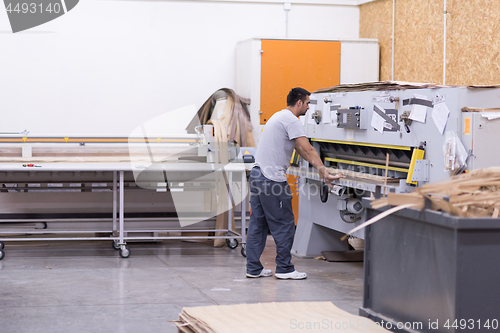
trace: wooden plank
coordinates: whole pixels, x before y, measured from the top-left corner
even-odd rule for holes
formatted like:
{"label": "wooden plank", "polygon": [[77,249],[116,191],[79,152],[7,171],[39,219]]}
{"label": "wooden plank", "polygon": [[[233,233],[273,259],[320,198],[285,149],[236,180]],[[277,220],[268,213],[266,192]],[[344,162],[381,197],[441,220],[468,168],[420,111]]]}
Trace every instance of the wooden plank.
{"label": "wooden plank", "polygon": [[498,192],[487,192],[485,193],[480,193],[471,195],[471,194],[460,195],[458,196],[450,197],[450,203],[455,204],[462,204],[465,202],[479,202],[489,200],[499,201],[500,203],[500,196]]}
{"label": "wooden plank", "polygon": [[390,215],[400,210],[407,208],[414,208],[415,206],[414,204],[408,203],[410,204],[406,204],[394,207],[388,210],[381,213],[367,221],[347,232],[341,239],[343,241],[350,235],[357,231],[358,231],[372,224],[377,222],[385,217]]}
{"label": "wooden plank", "polygon": [[[353,178],[364,179],[383,182],[385,177],[381,176],[358,172],[342,169],[338,169],[330,167],[331,168],[327,168],[330,174],[335,174],[339,173],[347,177]],[[391,177],[387,178],[387,182],[390,183],[399,182],[400,179],[394,178],[389,178]]]}
{"label": "wooden plank", "polygon": [[371,207],[375,209],[378,209],[383,207],[389,205],[389,203],[387,199],[379,199],[377,200],[373,200],[375,201],[371,202]]}
{"label": "wooden plank", "polygon": [[492,218],[498,218],[499,216],[500,211],[498,207],[495,207],[492,215]]}
{"label": "wooden plank", "polygon": [[463,112],[500,112],[500,108],[488,108],[470,107],[464,107],[460,110]]}
{"label": "wooden plank", "polygon": [[387,153],[386,156],[385,172],[384,177],[384,188],[383,193],[384,197],[386,197],[387,181],[388,176],[389,158],[389,153]]}
{"label": "wooden plank", "polygon": [[410,204],[408,203],[414,204],[416,209],[423,209],[425,204],[425,200],[424,197],[417,193],[415,193],[399,194],[390,192],[387,197],[387,200],[390,205],[395,205],[393,206],[399,205]]}

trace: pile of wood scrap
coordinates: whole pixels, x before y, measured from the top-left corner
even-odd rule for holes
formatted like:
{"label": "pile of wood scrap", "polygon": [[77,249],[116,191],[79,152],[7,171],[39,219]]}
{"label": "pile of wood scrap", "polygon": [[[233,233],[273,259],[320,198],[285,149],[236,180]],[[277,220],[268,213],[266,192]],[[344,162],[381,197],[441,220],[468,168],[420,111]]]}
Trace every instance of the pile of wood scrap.
{"label": "pile of wood scrap", "polygon": [[425,185],[416,189],[411,193],[403,194],[389,193],[387,198],[373,201],[371,206],[376,209],[388,205],[397,206],[411,204],[413,208],[424,209],[426,205],[425,200],[430,200],[431,209],[448,212],[450,215],[462,217],[489,217],[498,218],[500,211],[500,167],[491,167],[493,168],[480,169],[467,173],[454,176],[445,180]]}

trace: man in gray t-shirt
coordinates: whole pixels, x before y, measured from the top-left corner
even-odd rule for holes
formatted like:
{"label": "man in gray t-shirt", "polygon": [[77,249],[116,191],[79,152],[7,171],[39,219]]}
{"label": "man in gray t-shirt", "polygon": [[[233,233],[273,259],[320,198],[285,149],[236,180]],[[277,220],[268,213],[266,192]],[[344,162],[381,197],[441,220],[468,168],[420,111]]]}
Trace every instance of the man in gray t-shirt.
{"label": "man in gray t-shirt", "polygon": [[247,260],[247,277],[252,278],[268,276],[272,276],[271,270],[265,269],[260,262],[260,258],[265,246],[268,231],[270,231],[276,244],[277,255],[275,277],[281,279],[305,279],[308,274],[295,271],[294,266],[291,262],[291,249],[295,232],[295,226],[291,200],[292,196],[291,191],[286,179],[286,172],[294,149],[306,160],[317,169],[320,175],[330,186],[332,181],[343,176],[340,175],[330,175],[316,151],[309,142],[303,127],[298,117],[305,114],[309,108],[309,92],[302,88],[293,88],[287,96],[287,108],[274,114],[268,121],[261,136],[257,150],[255,165],[250,174],[250,205],[252,210],[250,218],[246,248]]}
{"label": "man in gray t-shirt", "polygon": [[256,165],[258,165],[266,178],[276,182],[283,182],[287,180],[286,175],[286,171],[289,165],[292,154],[295,147],[295,139],[301,137],[307,137],[303,126],[299,119],[287,108],[276,113],[269,119],[259,141],[264,143],[258,147],[256,154]]}

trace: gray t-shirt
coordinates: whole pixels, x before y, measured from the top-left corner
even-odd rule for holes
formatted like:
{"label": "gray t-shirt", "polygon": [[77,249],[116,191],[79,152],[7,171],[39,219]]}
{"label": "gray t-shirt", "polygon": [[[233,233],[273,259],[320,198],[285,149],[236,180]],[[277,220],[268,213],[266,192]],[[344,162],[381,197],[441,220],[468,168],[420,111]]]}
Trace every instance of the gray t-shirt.
{"label": "gray t-shirt", "polygon": [[295,145],[295,139],[299,137],[305,137],[306,133],[301,122],[290,110],[285,109],[274,114],[267,122],[261,135],[255,158],[257,164],[261,169],[264,176],[269,179],[278,182],[282,182],[286,181],[286,171],[289,165],[290,161]]}

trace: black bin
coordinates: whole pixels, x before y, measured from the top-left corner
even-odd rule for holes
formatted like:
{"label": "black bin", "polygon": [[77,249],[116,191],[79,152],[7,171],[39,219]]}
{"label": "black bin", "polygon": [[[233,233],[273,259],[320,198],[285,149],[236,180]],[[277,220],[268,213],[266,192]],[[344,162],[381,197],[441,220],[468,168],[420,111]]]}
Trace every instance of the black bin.
{"label": "black bin", "polygon": [[[364,288],[363,305],[360,309],[360,315],[371,318],[393,332],[445,332],[449,333],[462,332],[491,332],[500,331],[500,219],[486,218],[461,218],[438,212],[427,210],[404,209],[368,227],[365,234]],[[389,208],[377,210],[368,208],[368,219]]]}

